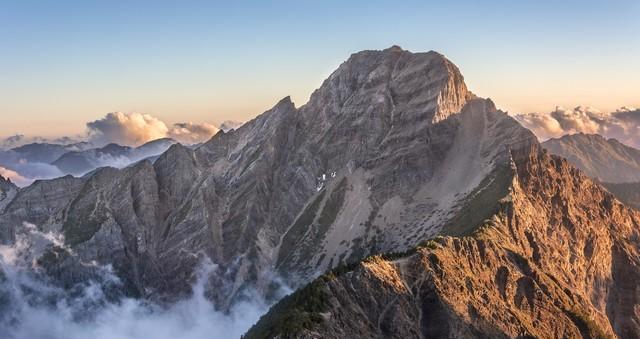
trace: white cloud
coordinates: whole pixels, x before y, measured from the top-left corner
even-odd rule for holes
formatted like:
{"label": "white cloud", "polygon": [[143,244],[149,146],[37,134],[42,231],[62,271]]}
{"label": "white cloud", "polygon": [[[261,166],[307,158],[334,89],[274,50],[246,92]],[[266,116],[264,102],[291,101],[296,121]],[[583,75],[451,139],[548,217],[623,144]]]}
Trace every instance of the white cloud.
{"label": "white cloud", "polygon": [[48,143],[64,145],[69,145],[73,144],[78,143],[81,138],[79,137],[70,137],[66,136],[55,138],[49,138],[33,136],[29,137],[22,134],[17,134],[0,139],[0,150],[7,150],[28,144],[33,143]]}
{"label": "white cloud", "polygon": [[573,109],[558,108],[554,111],[549,113],[536,113],[522,114],[515,116],[517,120],[536,134],[541,141],[562,136],[566,134],[584,133],[589,134],[599,134],[608,138],[614,138],[632,147],[640,148],[640,110],[624,107],[612,113],[604,113],[592,108],[579,106]]}
{"label": "white cloud", "polygon": [[0,166],[0,176],[10,180],[15,184],[19,186],[23,186],[29,184],[30,180],[29,179],[24,177],[18,173],[12,170]]}
{"label": "white cloud", "polygon": [[207,141],[220,130],[214,125],[209,123],[194,123],[190,122],[182,123],[177,123],[169,128],[163,121],[151,115],[133,112],[131,113],[115,112],[109,113],[103,118],[87,123],[87,127],[89,131],[89,140],[98,145],[102,145],[110,143],[117,143],[121,145],[134,146],[138,146],[146,142],[162,138],[172,138],[184,144],[193,144]]}
{"label": "white cloud", "polygon": [[[65,137],[55,138],[29,137],[21,134],[17,134],[0,140],[0,164],[8,177],[19,186],[26,186],[38,179],[49,179],[59,177],[68,173],[79,174],[72,171],[63,172],[57,167],[50,164],[68,151],[80,151],[98,148],[111,143],[127,146],[139,146],[150,141],[165,138],[169,138],[186,145],[202,143],[214,136],[220,129],[213,124],[207,123],[181,122],[169,127],[165,122],[149,114],[114,112],[106,114],[103,118],[87,123],[87,134],[82,137]],[[111,166],[120,168],[127,166],[133,162],[162,153],[173,143],[166,141],[133,150],[131,154],[119,155],[98,154],[87,159],[96,167]],[[66,147],[52,146],[48,149],[39,146],[35,148],[31,147],[25,150],[10,150],[29,143],[45,143],[61,145]],[[241,123],[228,121],[224,123],[227,128],[237,128]]]}
{"label": "white cloud", "polygon": [[237,129],[243,125],[244,123],[242,122],[230,120],[226,120],[221,123],[219,128],[225,132],[227,132],[231,130]]}
{"label": "white cloud", "polygon": [[109,113],[103,118],[87,123],[90,140],[96,144],[101,145],[112,143],[117,143],[122,145],[135,146],[153,140],[166,137],[168,129],[164,122],[148,114],[115,112]]}
{"label": "white cloud", "polygon": [[64,175],[58,168],[52,165],[44,163],[29,162],[21,157],[16,152],[10,151],[0,151],[0,173],[3,177],[11,179],[17,186],[26,186],[38,179],[50,179],[62,176]]}
{"label": "white cloud", "polygon": [[185,144],[194,144],[206,141],[208,140],[219,131],[219,128],[212,124],[206,123],[195,123],[189,122],[187,123],[176,123],[168,132],[167,136]]}
{"label": "white cloud", "polygon": [[[0,272],[4,278],[0,280],[0,296],[4,297],[0,308],[0,326],[3,338],[12,339],[42,338],[61,339],[134,339],[143,338],[166,339],[174,338],[197,339],[217,339],[238,338],[268,310],[269,304],[256,292],[247,294],[244,302],[237,303],[226,312],[218,309],[205,297],[208,280],[216,271],[216,266],[209,261],[205,261],[197,273],[197,281],[192,287],[192,296],[170,305],[161,306],[148,302],[125,297],[113,301],[113,289],[121,287],[121,283],[109,266],[98,266],[94,263],[87,263],[98,269],[100,282],[91,281],[67,290],[46,282],[33,272],[34,264],[37,271],[36,258],[51,246],[63,247],[64,240],[56,234],[39,232],[35,225],[25,224],[16,235],[16,242],[12,245],[0,245]],[[283,286],[277,293],[281,297],[292,291]],[[109,299],[105,294],[104,290],[112,291]]]}

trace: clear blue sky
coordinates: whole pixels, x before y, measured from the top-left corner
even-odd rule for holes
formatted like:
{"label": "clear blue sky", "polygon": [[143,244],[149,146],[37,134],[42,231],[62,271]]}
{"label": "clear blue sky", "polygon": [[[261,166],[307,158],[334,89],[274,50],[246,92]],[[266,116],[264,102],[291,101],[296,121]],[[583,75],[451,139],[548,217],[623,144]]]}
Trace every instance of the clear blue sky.
{"label": "clear blue sky", "polygon": [[170,123],[179,121],[218,122],[228,119],[246,120],[269,108],[281,97],[291,94],[296,104],[301,105],[328,74],[352,53],[364,49],[382,49],[394,44],[413,51],[438,50],[460,67],[471,90],[482,96],[494,98],[498,106],[511,112],[550,111],[557,105],[591,105],[606,110],[625,105],[640,105],[640,1],[577,1],[341,1],[58,1],[0,0],[0,136],[18,133],[48,135],[58,135],[82,132],[85,123],[112,111],[136,111],[150,113]]}

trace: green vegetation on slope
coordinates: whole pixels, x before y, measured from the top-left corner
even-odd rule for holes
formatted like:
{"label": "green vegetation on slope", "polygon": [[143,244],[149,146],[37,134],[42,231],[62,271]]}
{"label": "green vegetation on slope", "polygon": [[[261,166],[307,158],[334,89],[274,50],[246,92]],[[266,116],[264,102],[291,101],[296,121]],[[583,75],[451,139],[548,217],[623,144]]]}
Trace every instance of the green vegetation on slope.
{"label": "green vegetation on slope", "polygon": [[271,309],[268,313],[262,316],[259,320],[242,338],[244,339],[283,338],[295,338],[301,331],[311,328],[323,320],[321,313],[328,309],[328,294],[324,285],[324,280],[318,279],[290,295],[285,297],[275,305]]}

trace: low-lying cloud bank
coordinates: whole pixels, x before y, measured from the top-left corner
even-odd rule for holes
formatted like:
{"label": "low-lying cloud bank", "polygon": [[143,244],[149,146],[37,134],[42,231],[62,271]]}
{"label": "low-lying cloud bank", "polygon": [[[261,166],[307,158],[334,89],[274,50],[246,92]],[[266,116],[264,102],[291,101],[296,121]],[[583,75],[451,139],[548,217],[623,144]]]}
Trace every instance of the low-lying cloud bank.
{"label": "low-lying cloud bank", "polygon": [[25,177],[14,171],[0,166],[0,176],[4,178],[9,180],[18,186],[25,186],[31,183],[30,179]]}
{"label": "low-lying cloud bank", "polygon": [[34,225],[24,224],[24,232],[18,235],[16,243],[10,246],[0,245],[0,332],[3,338],[10,339],[46,338],[53,339],[136,339],[143,338],[166,339],[180,338],[189,339],[219,339],[238,338],[268,310],[269,305],[257,294],[249,301],[238,303],[227,312],[218,311],[205,297],[205,287],[208,276],[215,271],[215,265],[209,263],[203,265],[199,272],[197,281],[194,285],[192,296],[169,306],[161,306],[135,299],[123,298],[116,300],[107,295],[105,286],[120,283],[108,267],[103,267],[104,277],[101,283],[88,282],[70,292],[47,282],[32,269],[33,260],[49,246],[63,246],[63,240],[57,235],[39,232]]}
{"label": "low-lying cloud bank", "polygon": [[28,185],[37,179],[49,179],[59,177],[65,174],[56,167],[50,164],[38,162],[30,162],[18,153],[13,151],[0,151],[0,176],[10,180],[18,186],[24,186]]}
{"label": "low-lying cloud bank", "polygon": [[599,134],[608,138],[614,138],[625,144],[636,148],[640,148],[640,109],[622,107],[615,112],[605,113],[593,108],[580,106],[573,109],[558,108],[554,111],[549,113],[533,113],[516,115],[515,118],[526,127],[532,130],[538,137],[542,141],[568,134],[582,133],[591,134]]}

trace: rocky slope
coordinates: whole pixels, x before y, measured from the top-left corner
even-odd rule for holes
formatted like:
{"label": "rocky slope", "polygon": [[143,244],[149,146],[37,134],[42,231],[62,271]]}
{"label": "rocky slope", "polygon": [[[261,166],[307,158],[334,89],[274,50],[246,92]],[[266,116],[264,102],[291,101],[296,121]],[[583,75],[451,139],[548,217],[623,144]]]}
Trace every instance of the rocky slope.
{"label": "rocky slope", "polygon": [[374,257],[325,275],[279,303],[247,333],[246,338],[550,338],[637,338],[640,333],[638,282],[640,277],[639,236],[640,214],[622,205],[609,193],[561,158],[547,155],[536,146],[512,152],[509,188],[492,215],[465,236],[436,238],[407,253]]}
{"label": "rocky slope", "polygon": [[503,194],[509,185],[502,174],[509,169],[509,151],[536,143],[534,135],[496,108],[490,100],[478,98],[468,91],[458,68],[437,52],[411,53],[396,46],[382,51],[362,51],[351,56],[313,93],[308,103],[297,109],[288,97],[253,120],[228,133],[221,132],[195,150],[175,144],[153,163],[144,161],[125,169],[104,168],[82,178],[67,177],[49,181],[42,181],[20,191],[0,217],[1,241],[12,242],[15,228],[28,221],[43,230],[63,233],[68,249],[54,249],[41,263],[52,275],[68,285],[86,278],[82,263],[110,264],[126,283],[130,294],[153,298],[174,298],[189,290],[196,266],[206,257],[219,266],[210,282],[210,294],[218,306],[228,307],[249,285],[268,295],[276,275],[283,275],[288,284],[297,286],[342,263],[358,261],[371,254],[405,250],[436,234],[460,234],[486,217],[496,204],[495,196]]}
{"label": "rocky slope", "polygon": [[640,150],[625,145],[614,139],[608,139],[596,134],[581,134],[566,135],[560,138],[549,140],[541,144],[551,153],[564,157],[577,167],[591,177],[603,182],[613,183],[636,182],[640,182]]}
{"label": "rocky slope", "polygon": [[0,176],[0,214],[4,209],[4,208],[15,196],[18,190],[18,189],[11,181],[4,178],[4,177]]}

